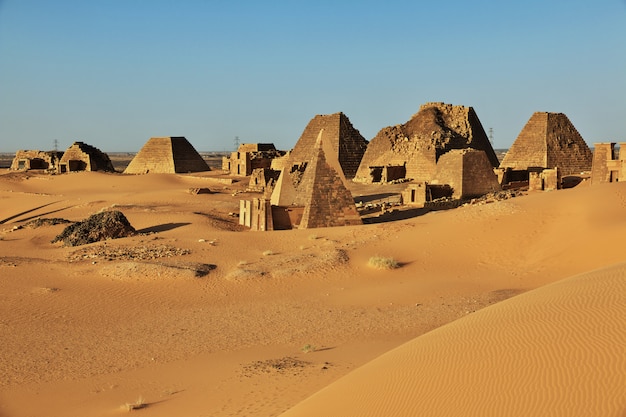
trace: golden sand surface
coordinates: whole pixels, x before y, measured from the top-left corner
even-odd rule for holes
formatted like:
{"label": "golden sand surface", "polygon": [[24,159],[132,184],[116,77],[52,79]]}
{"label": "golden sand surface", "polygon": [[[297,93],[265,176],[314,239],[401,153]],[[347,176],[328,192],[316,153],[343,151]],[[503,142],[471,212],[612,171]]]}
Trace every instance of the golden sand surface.
{"label": "golden sand surface", "polygon": [[[245,191],[245,181],[229,183],[218,173],[128,175],[87,172],[53,175],[2,171],[0,177],[0,416],[113,416],[135,411],[144,416],[260,416],[339,415],[344,416],[481,415],[623,416],[626,405],[624,338],[626,261],[622,244],[626,231],[626,183],[589,186],[585,181],[575,188],[429,213],[402,220],[346,227],[266,232],[244,231],[229,213],[238,213],[239,199],[253,197]],[[75,247],[49,243],[66,225],[24,227],[30,219],[59,217],[75,222],[103,210],[121,210],[140,235]],[[401,267],[384,271],[367,266],[372,256],[392,257]],[[210,187],[212,194],[190,194],[189,188]],[[385,194],[386,188],[374,185],[372,193]]]}

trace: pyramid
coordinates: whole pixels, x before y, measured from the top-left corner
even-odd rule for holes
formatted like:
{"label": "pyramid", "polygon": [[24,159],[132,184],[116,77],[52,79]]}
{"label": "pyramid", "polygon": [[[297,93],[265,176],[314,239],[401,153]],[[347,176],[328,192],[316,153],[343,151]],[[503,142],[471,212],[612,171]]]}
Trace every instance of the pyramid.
{"label": "pyramid", "polygon": [[[322,134],[319,134],[313,150],[312,155],[296,191],[294,205],[305,206],[299,228],[303,229],[312,228],[363,224],[356,209],[352,195],[345,185],[337,171],[327,162],[324,150]],[[285,169],[282,174],[286,176]],[[288,181],[288,176],[283,178]]]}
{"label": "pyramid", "polygon": [[308,124],[290,154],[288,163],[292,166],[308,161],[315,156],[315,146],[318,135],[322,130],[326,154],[335,156],[341,166],[342,174],[350,180],[354,177],[367,147],[368,142],[352,125],[347,116],[341,112],[328,115],[316,115]]}
{"label": "pyramid", "polygon": [[123,173],[128,174],[165,173],[179,173],[209,171],[210,169],[207,164],[185,137],[154,137],[148,140],[137,154],[131,161]]}
{"label": "pyramid", "polygon": [[114,172],[115,170],[108,155],[97,148],[83,142],[77,141],[72,144],[64,153],[59,162],[59,168],[61,172],[80,171],[103,171]]}
{"label": "pyramid", "polygon": [[593,155],[587,144],[564,113],[535,112],[528,121],[507,153],[500,165],[501,168],[510,168],[516,170],[526,170],[530,168],[553,168],[558,167],[562,175],[577,174],[591,169]]}
{"label": "pyramid", "polygon": [[361,162],[354,180],[360,182],[368,183],[373,182],[372,171],[373,167],[398,166],[404,166],[406,170],[406,177],[419,181],[430,181],[436,170],[436,164],[440,156],[453,149],[460,149],[471,148],[484,151],[489,161],[493,167],[497,167],[499,162],[483,128],[481,123],[472,107],[439,103],[427,103],[422,105],[417,113],[408,121],[404,124],[383,128],[370,142]]}

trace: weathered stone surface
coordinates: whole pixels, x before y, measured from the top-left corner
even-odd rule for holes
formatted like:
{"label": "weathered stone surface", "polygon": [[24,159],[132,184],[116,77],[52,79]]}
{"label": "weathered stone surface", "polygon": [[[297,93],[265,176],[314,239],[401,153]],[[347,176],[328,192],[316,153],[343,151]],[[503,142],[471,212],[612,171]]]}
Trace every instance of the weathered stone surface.
{"label": "weathered stone surface", "polygon": [[612,142],[606,143],[595,143],[594,146],[591,179],[592,184],[623,181],[626,177],[626,142],[619,143],[619,148],[616,148],[616,144]]}
{"label": "weathered stone surface", "polygon": [[436,172],[434,176],[434,183],[447,184],[453,188],[453,198],[465,199],[478,197],[501,189],[497,176],[494,172],[493,168],[484,151],[480,151],[473,149],[456,149],[448,152],[440,157],[437,166]]}
{"label": "weathered stone surface", "polygon": [[59,172],[86,171],[106,171],[111,172],[115,171],[109,156],[93,146],[80,142],[74,142],[64,153],[59,163]]}
{"label": "weathered stone surface", "polygon": [[123,173],[128,174],[167,173],[180,173],[210,171],[209,166],[185,137],[154,137],[149,139],[131,161]]}
{"label": "weathered stone surface", "polygon": [[65,246],[78,246],[104,240],[121,238],[135,235],[136,231],[130,224],[124,214],[119,211],[107,211],[95,214],[83,221],[75,223],[65,228],[62,233],[55,237],[52,243],[62,241]]}
{"label": "weathered stone surface", "polygon": [[324,143],[324,150],[329,159],[332,154],[338,160],[341,167],[341,174],[350,180],[354,177],[368,145],[367,141],[351,123],[345,114],[341,112],[328,115],[316,115],[308,124],[290,154],[288,166],[299,165],[316,157],[315,145],[320,132],[323,131],[322,139]]}
{"label": "weathered stone surface", "polygon": [[256,169],[268,169],[272,168],[272,164],[275,159],[283,157],[286,152],[277,150],[273,143],[254,143],[252,144],[241,144],[236,152],[232,152],[229,157],[223,157],[222,162],[222,170],[227,171],[232,175],[243,176],[250,176]]}
{"label": "weathered stone surface", "polygon": [[336,171],[326,161],[322,143],[323,139],[320,135],[314,149],[315,153],[307,167],[297,190],[297,205],[305,206],[302,219],[299,225],[301,229],[310,228],[340,226],[363,224],[356,208],[353,197]]}
{"label": "weathered stone surface", "polygon": [[10,169],[13,170],[21,170],[40,169],[52,171],[56,170],[63,155],[63,152],[53,151],[25,150],[18,150],[12,162]]}
{"label": "weathered stone surface", "polygon": [[535,112],[526,124],[505,156],[499,167],[504,168],[510,168],[516,170],[526,170],[530,168],[559,168],[562,175],[578,174],[591,169],[593,156],[591,151],[584,140],[564,113]]}
{"label": "weathered stone surface", "polygon": [[473,148],[484,151],[493,168],[498,166],[498,159],[476,114],[472,107],[460,106],[442,103],[425,103],[419,110],[406,124],[383,128],[371,141],[363,157],[354,181],[369,183],[382,181],[382,178],[376,178],[376,168],[387,167],[404,167],[406,177],[418,181],[431,181],[436,169],[436,164],[440,156],[453,149]]}

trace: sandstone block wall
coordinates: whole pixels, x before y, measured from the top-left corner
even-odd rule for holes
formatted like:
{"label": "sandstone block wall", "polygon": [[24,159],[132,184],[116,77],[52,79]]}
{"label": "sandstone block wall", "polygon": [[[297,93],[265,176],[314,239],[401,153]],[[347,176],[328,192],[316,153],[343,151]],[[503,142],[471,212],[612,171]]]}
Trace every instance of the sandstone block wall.
{"label": "sandstone block wall", "polygon": [[591,178],[591,184],[622,181],[626,179],[626,150],[626,143],[620,143],[619,153],[615,147],[615,143],[595,143],[594,148]]}
{"label": "sandstone block wall", "polygon": [[452,150],[441,156],[437,164],[437,171],[435,175],[435,181],[439,184],[449,184],[453,189],[453,198],[466,199],[481,196],[500,189],[497,176],[494,172],[493,168],[484,151],[480,151],[471,149],[464,149],[462,150]]}

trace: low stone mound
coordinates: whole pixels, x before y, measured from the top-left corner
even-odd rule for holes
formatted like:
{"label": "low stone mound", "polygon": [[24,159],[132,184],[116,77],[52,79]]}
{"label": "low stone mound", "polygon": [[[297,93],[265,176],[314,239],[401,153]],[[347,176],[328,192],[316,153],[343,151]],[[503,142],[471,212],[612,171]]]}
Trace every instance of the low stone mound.
{"label": "low stone mound", "polygon": [[121,238],[135,235],[136,231],[130,224],[124,214],[119,211],[107,211],[93,215],[83,221],[75,223],[65,228],[62,233],[55,237],[52,243],[62,241],[65,246],[77,246],[105,240]]}
{"label": "low stone mound", "polygon": [[45,226],[52,226],[60,224],[72,223],[69,220],[61,218],[38,218],[28,222],[23,226],[26,227],[33,228],[37,228]]}

